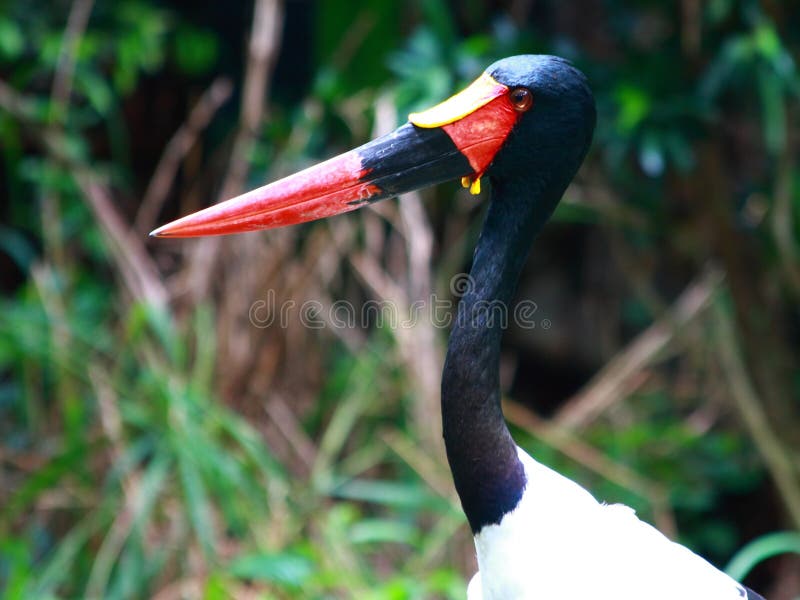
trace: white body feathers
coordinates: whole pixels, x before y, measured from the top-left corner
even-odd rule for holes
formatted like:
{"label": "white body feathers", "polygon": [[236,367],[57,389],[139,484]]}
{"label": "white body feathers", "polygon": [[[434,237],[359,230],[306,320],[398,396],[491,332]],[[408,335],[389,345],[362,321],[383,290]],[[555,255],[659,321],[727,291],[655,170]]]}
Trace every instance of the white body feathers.
{"label": "white body feathers", "polygon": [[517,450],[527,475],[528,485],[519,505],[498,524],[483,527],[475,538],[479,570],[469,584],[468,600],[740,600],[747,597],[744,588],[696,554],[667,538],[652,526],[638,519],[632,509],[623,505],[607,505],[597,502],[589,492],[574,482],[535,461],[522,450]]}

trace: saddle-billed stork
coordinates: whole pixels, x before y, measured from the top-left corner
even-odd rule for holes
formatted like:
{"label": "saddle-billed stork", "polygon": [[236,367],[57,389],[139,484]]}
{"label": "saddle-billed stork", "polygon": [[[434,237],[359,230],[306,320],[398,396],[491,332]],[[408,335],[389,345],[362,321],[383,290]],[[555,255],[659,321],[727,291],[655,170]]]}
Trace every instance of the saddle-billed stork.
{"label": "saddle-billed stork", "polygon": [[562,58],[524,54],[495,62],[469,87],[434,108],[408,116],[410,121],[389,134],[311,168],[163,226],[151,234],[157,237],[188,237],[235,233],[289,225],[339,214],[385,198],[455,178],[478,194],[483,175],[491,181],[491,200],[471,267],[472,286],[461,299],[450,337],[442,379],[441,398],[444,442],[455,485],[474,537],[479,569],[468,588],[469,599],[624,600],[727,600],[762,598],[641,520],[626,506],[601,504],[584,488],[531,458],[515,444],[503,418],[498,380],[502,322],[490,308],[509,304],[534,237],[551,214],[583,160],[591,143],[596,117],[595,104],[585,76]]}

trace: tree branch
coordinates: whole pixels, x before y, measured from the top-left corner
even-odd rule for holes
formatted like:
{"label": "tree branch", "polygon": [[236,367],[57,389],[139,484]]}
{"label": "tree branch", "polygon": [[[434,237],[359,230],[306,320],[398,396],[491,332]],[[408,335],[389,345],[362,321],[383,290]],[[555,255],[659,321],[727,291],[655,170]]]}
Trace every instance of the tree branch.
{"label": "tree branch", "polygon": [[181,163],[186,155],[194,146],[200,134],[209,124],[218,110],[230,97],[232,90],[232,83],[227,78],[217,78],[203,94],[194,106],[185,122],[175,133],[167,145],[151,179],[139,209],[135,222],[135,229],[143,236],[152,229],[165,200],[172,186]]}

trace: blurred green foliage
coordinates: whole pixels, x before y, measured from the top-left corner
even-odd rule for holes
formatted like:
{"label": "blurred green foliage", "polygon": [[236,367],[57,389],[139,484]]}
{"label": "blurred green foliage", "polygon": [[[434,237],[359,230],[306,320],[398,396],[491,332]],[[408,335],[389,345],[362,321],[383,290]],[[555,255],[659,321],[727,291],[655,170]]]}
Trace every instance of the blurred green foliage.
{"label": "blurred green foliage", "polygon": [[[0,141],[2,161],[0,348],[0,589],[4,598],[229,598],[462,598],[472,569],[471,544],[439,447],[424,436],[417,375],[400,333],[374,328],[344,336],[298,327],[257,329],[245,321],[249,304],[270,286],[298,299],[325,297],[362,301],[373,293],[349,255],[378,249],[386,276],[404,289],[413,287],[395,212],[350,216],[355,232],[321,225],[225,248],[202,297],[192,296],[194,246],[144,245],[144,231],[131,230],[160,155],[214,75],[232,77],[236,92],[185,152],[160,206],[160,219],[215,201],[229,165],[243,160],[253,186],[369,139],[378,129],[381,105],[400,123],[408,112],[437,103],[501,56],[546,51],[567,57],[588,73],[600,113],[593,152],[537,249],[560,273],[549,288],[536,287],[553,311],[568,306],[560,343],[512,341],[508,351],[523,371],[546,372],[565,347],[568,387],[574,391],[664,310],[710,261],[726,276],[711,301],[733,324],[741,358],[781,448],[797,459],[800,386],[800,173],[797,168],[799,16],[787,4],[726,0],[702,3],[590,2],[580,9],[558,2],[350,2],[286,3],[278,17],[286,22],[267,112],[244,156],[236,156],[237,109],[247,72],[251,6],[213,8],[140,0],[6,3],[0,17]],[[581,481],[603,500],[627,502],[721,565],[751,538],[731,565],[731,573],[777,589],[797,563],[778,555],[797,551],[796,536],[774,532],[795,526],[788,497],[734,403],[715,325],[701,313],[643,370],[643,382],[576,434],[611,471],[600,469],[534,430],[517,425],[514,436],[540,460]],[[427,283],[434,292],[467,264],[478,221],[473,207],[444,185],[425,209],[439,243],[428,260],[437,266]],[[507,385],[508,394],[534,408],[559,407],[565,398],[546,398],[550,374],[537,386]],[[162,275],[166,299],[140,292],[129,256]],[[535,257],[521,289],[547,270]],[[603,317],[585,327],[581,313],[601,305]],[[318,246],[334,249],[338,266],[326,264]],[[96,196],[98,184],[112,197],[111,212]],[[86,26],[75,25],[80,7],[88,10]],[[431,342],[440,356],[446,331]],[[262,270],[246,271],[248,256]]]}

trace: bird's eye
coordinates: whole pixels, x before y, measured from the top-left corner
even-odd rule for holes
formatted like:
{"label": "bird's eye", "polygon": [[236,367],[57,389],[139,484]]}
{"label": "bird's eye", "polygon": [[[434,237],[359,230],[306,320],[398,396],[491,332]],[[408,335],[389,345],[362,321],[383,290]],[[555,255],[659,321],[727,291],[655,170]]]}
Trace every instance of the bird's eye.
{"label": "bird's eye", "polygon": [[530,109],[533,103],[533,95],[531,91],[524,87],[515,87],[509,93],[509,98],[515,110],[519,112],[525,112]]}

